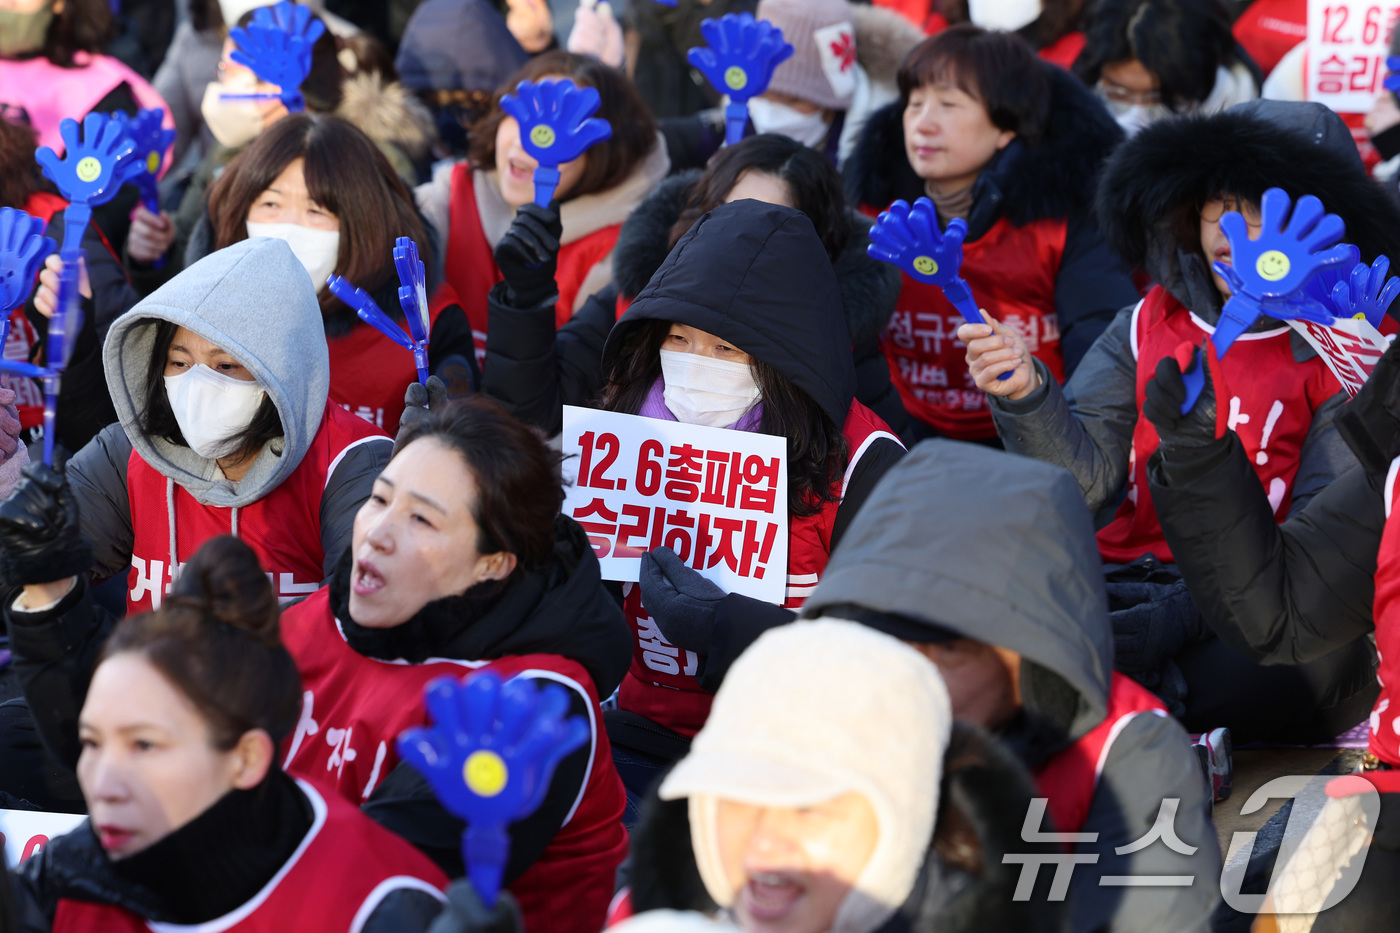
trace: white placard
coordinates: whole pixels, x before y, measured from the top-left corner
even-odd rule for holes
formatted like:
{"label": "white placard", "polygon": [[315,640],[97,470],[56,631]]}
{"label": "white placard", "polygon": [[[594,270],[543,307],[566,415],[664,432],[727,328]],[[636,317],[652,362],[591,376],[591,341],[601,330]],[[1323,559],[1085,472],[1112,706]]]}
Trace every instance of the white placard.
{"label": "white placard", "polygon": [[6,865],[13,870],[21,861],[42,848],[51,839],[69,832],[84,821],[87,816],[76,814],[0,809],[0,843],[3,847]]}
{"label": "white placard", "polygon": [[1400,7],[1394,0],[1364,2],[1360,0],[1309,0],[1307,14],[1305,99],[1322,103],[1339,113],[1368,113],[1382,89],[1388,46]]}
{"label": "white placard", "polygon": [[1302,334],[1331,370],[1350,397],[1354,397],[1370,375],[1379,359],[1389,347],[1390,339],[1381,334],[1364,319],[1337,319],[1331,327],[1308,321],[1290,320],[1289,325]]}
{"label": "white placard", "polygon": [[670,547],[690,566],[725,590],[779,604],[785,600],[788,542],[786,438],[748,432],[698,426],[565,405],[562,438],[566,487],[565,513],[582,525],[601,563],[603,579],[637,582],[641,553],[662,545]]}

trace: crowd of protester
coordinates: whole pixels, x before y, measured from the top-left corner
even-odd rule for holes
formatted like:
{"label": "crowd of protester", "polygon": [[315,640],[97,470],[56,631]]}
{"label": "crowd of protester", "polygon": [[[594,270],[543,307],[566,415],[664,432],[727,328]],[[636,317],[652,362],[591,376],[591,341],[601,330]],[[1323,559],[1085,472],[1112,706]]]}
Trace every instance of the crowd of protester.
{"label": "crowd of protester", "polygon": [[[0,0],[0,223],[27,213],[55,238],[84,210],[40,163],[78,142],[63,121],[157,109],[170,132],[155,203],[129,184],[93,211],[73,251],[25,268],[0,241],[0,296],[13,295],[0,370],[0,932],[186,930],[484,933],[807,933],[1392,929],[1400,858],[1400,517],[1400,350],[1386,350],[1358,392],[1300,330],[1263,315],[1206,362],[1243,293],[1230,230],[1265,236],[1271,188],[1339,217],[1352,264],[1400,258],[1400,98],[1384,90],[1367,113],[1338,113],[1305,98],[1307,3],[1266,0],[308,0],[304,80],[287,88],[260,74],[248,36],[270,22],[267,0]],[[652,534],[631,583],[609,578],[608,549],[565,503],[576,472],[565,420],[581,416],[767,436],[783,449],[785,562],[770,600],[722,587],[683,535]],[[1231,850],[1212,818],[1232,790],[1235,745],[1336,747],[1361,731],[1367,746],[1356,774],[1326,785],[1329,840]],[[770,23],[792,47],[739,120],[687,51],[706,43],[705,21],[739,13]],[[608,136],[560,166],[551,196],[539,197],[535,136],[511,98],[526,83],[566,81],[594,96]],[[880,258],[880,212],[925,197],[938,234],[961,235],[960,271],[985,320],[974,321],[946,288]],[[577,731],[542,772],[527,764],[526,705]],[[531,797],[498,828],[442,784],[442,771],[477,798]],[[1232,898],[1226,862],[1245,869],[1262,909]],[[418,313],[399,238],[411,238],[423,263]],[[472,735],[514,733],[482,766]]]}

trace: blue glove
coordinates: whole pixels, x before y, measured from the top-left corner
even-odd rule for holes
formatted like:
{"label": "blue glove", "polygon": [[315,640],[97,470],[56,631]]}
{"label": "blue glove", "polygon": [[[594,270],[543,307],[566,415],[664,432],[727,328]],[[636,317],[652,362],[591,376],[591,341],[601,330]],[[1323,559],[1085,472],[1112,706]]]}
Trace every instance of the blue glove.
{"label": "blue glove", "polygon": [[[1226,302],[1213,338],[1221,358],[1234,341],[1254,324],[1260,314],[1280,309],[1281,302],[1292,300],[1319,269],[1348,260],[1349,248],[1339,242],[1345,234],[1344,222],[1335,214],[1326,214],[1321,202],[1310,194],[1301,197],[1295,208],[1286,192],[1273,187],[1265,192],[1261,205],[1263,229],[1258,239],[1250,239],[1246,222],[1238,212],[1224,213],[1219,223],[1231,246],[1231,264],[1216,262],[1213,269],[1229,283],[1233,294]],[[1298,303],[1292,316],[1304,316],[1306,303]]]}
{"label": "blue glove", "polygon": [[78,122],[65,118],[59,126],[66,148],[65,156],[61,160],[51,147],[37,149],[36,158],[44,173],[70,204],[66,211],[62,251],[75,259],[90,219],[92,207],[106,203],[115,195],[122,181],[121,162],[135,151],[135,144],[127,137],[123,122],[98,112],[91,112],[84,118],[80,142]]}
{"label": "blue glove", "polygon": [[[258,8],[247,28],[235,27],[228,34],[236,46],[231,55],[232,60],[249,68],[260,80],[279,86],[280,98],[290,112],[305,111],[305,101],[299,89],[311,70],[313,46],[326,30],[323,22],[312,19],[310,8],[285,0],[273,6]],[[223,95],[227,98],[264,97],[269,95]]]}
{"label": "blue glove", "polygon": [[[26,302],[34,287],[34,281],[44,261],[56,248],[55,241],[44,235],[46,223],[20,210],[5,207],[0,209],[0,311],[4,316],[4,333],[8,336],[9,314]],[[0,336],[0,346],[4,345],[4,338]]]}
{"label": "blue glove", "polygon": [[719,604],[727,595],[724,590],[681,561],[672,549],[662,546],[642,554],[639,572],[642,605],[652,617],[661,633],[672,645],[701,654],[712,652],[713,632]]}
{"label": "blue glove", "polygon": [[[921,196],[911,208],[907,201],[897,200],[879,216],[870,230],[867,254],[872,258],[895,265],[918,282],[937,285],[968,323],[988,323],[978,306],[966,282],[958,274],[963,259],[962,244],[967,232],[966,222],[959,218],[952,219],[944,233],[939,234],[936,209],[930,199]],[[1013,372],[1005,372],[997,378],[1003,381],[1010,378]]]}
{"label": "blue glove", "polygon": [[413,339],[413,350],[420,383],[426,385],[429,371],[428,350],[429,336],[429,310],[426,292],[424,263],[420,259],[416,243],[409,237],[398,237],[393,254],[401,285],[398,291],[398,296]]}
{"label": "blue glove", "polygon": [[719,19],[705,19],[699,27],[708,47],[692,47],[687,53],[687,61],[703,74],[716,91],[729,97],[731,102],[726,108],[726,145],[733,145],[742,139],[748,115],[747,101],[765,92],[778,65],[795,54],[793,46],[786,42],[780,29],[767,20],[757,20],[749,13],[729,13]]}
{"label": "blue glove", "polygon": [[400,756],[423,775],[446,810],[468,823],[463,836],[463,856],[472,882],[488,909],[495,906],[509,852],[508,825],[532,815],[544,800],[557,764],[589,739],[589,726],[581,716],[567,716],[569,696],[559,685],[547,684],[539,689],[529,680],[515,679],[503,684],[497,674],[487,669],[462,682],[450,676],[436,679],[425,688],[425,703],[435,725],[408,729],[396,740]]}
{"label": "blue glove", "polygon": [[575,86],[572,81],[562,79],[557,81],[519,82],[514,93],[505,95],[501,101],[501,108],[518,122],[522,148],[539,163],[534,173],[535,203],[542,207],[548,207],[554,196],[560,177],[558,166],[577,158],[593,145],[611,137],[613,129],[606,120],[592,116],[600,106],[600,95],[595,88]]}
{"label": "blue glove", "polygon": [[165,129],[162,124],[165,114],[163,108],[152,108],[141,111],[136,117],[125,119],[125,130],[135,147],[131,157],[123,161],[123,183],[134,183],[140,192],[143,205],[154,215],[160,212],[159,195],[157,183],[166,153],[176,136],[175,129]]}

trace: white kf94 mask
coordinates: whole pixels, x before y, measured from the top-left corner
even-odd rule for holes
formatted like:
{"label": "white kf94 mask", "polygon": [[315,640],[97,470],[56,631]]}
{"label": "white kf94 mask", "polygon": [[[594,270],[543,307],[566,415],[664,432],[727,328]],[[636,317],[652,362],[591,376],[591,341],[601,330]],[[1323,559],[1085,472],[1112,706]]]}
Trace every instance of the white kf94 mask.
{"label": "white kf94 mask", "polygon": [[661,349],[659,353],[664,383],[664,400],[667,407],[682,423],[724,428],[733,424],[759,401],[760,393],[749,364],[716,359],[702,355]]}
{"label": "white kf94 mask", "polygon": [[182,434],[191,449],[201,457],[216,460],[233,452],[230,441],[247,429],[252,422],[266,394],[265,390],[258,382],[241,380],[217,372],[202,364],[196,364],[178,375],[164,377],[168,399]]}

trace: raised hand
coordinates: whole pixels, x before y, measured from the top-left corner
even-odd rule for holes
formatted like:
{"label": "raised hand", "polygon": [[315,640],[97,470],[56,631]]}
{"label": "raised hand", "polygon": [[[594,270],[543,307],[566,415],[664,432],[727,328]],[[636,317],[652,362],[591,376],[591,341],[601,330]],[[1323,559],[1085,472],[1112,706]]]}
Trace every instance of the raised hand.
{"label": "raised hand", "polygon": [[32,291],[37,274],[44,261],[56,248],[55,241],[44,235],[46,223],[20,210],[5,207],[0,209],[0,313],[5,317],[4,328],[8,337],[9,313],[24,304]]}
{"label": "raised hand", "polygon": [[166,153],[176,136],[176,130],[163,128],[165,112],[161,107],[143,110],[135,117],[125,119],[126,134],[136,146],[131,156],[122,163],[124,182],[134,183],[140,192],[143,205],[153,214],[160,214],[159,197],[157,184]]}
{"label": "raised hand", "polygon": [[247,28],[236,27],[230,30],[230,37],[237,47],[231,54],[232,60],[249,68],[263,81],[280,87],[280,99],[290,112],[305,111],[305,101],[299,89],[311,70],[313,46],[326,30],[320,19],[313,20],[310,8],[285,0],[273,6],[258,8]]}
{"label": "raised hand", "polygon": [[538,690],[532,681],[517,679],[504,683],[489,669],[461,682],[451,676],[436,679],[425,689],[425,702],[434,725],[406,730],[397,740],[399,755],[425,777],[445,809],[468,823],[463,839],[463,853],[469,876],[487,907],[495,903],[509,851],[508,825],[532,814],[543,801],[558,763],[588,740],[589,728],[581,716],[566,717],[570,703],[564,688],[548,683]]}
{"label": "raised hand", "polygon": [[731,102],[726,108],[726,145],[737,143],[742,137],[747,117],[747,101],[765,92],[778,65],[794,54],[794,47],[786,42],[780,29],[767,20],[756,20],[749,12],[727,14],[719,19],[705,19],[699,29],[708,46],[691,48],[687,53],[687,61],[705,76],[715,90],[729,97]]}
{"label": "raised hand", "polygon": [[42,147],[35,154],[44,174],[71,204],[66,211],[62,249],[66,252],[78,249],[91,217],[91,207],[106,203],[113,197],[121,184],[120,162],[135,150],[135,145],[127,136],[122,122],[103,113],[91,112],[83,119],[81,141],[78,122],[65,118],[60,125],[60,132],[67,149],[61,160],[51,147]]}
{"label": "raised hand", "polygon": [[536,204],[546,208],[552,200],[560,178],[558,166],[577,158],[593,145],[612,136],[612,128],[606,120],[592,116],[601,104],[599,93],[592,87],[577,87],[571,80],[561,79],[556,81],[520,82],[514,94],[506,94],[501,101],[501,108],[518,122],[522,148],[539,163],[534,174]]}
{"label": "raised hand", "polygon": [[1230,211],[1221,216],[1220,227],[1231,245],[1231,264],[1216,262],[1213,269],[1230,283],[1232,295],[1225,305],[1213,339],[1221,356],[1261,315],[1279,307],[1280,301],[1293,298],[1317,271],[1331,264],[1346,262],[1350,248],[1339,242],[1345,233],[1345,224],[1337,215],[1327,214],[1318,198],[1306,194],[1294,206],[1286,192],[1273,187],[1265,192],[1261,206],[1263,228],[1258,239],[1250,239],[1246,222],[1238,212]]}

